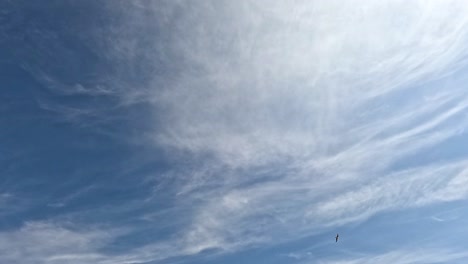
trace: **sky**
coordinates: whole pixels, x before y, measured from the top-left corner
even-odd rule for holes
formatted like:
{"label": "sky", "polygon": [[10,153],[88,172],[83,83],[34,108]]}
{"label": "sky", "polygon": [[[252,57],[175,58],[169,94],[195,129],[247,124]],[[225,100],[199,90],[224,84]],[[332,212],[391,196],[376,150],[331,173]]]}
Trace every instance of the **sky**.
{"label": "sky", "polygon": [[468,263],[468,130],[468,2],[460,0],[402,1],[338,1],[214,0],[194,1],[84,0],[14,1],[0,0],[0,262],[15,264],[170,264],[233,263],[330,264],[387,264]]}

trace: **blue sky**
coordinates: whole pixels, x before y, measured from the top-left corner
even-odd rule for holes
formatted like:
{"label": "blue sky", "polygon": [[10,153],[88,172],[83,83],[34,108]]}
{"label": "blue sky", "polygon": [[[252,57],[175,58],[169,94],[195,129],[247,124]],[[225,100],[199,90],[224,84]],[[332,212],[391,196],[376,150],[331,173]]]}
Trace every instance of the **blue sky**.
{"label": "blue sky", "polygon": [[[0,6],[0,263],[85,264],[202,263],[379,264],[466,263],[468,259],[468,152],[467,148],[468,104],[467,78],[468,4],[462,1],[213,1],[1,1]],[[339,243],[334,242],[335,233],[340,233]]]}

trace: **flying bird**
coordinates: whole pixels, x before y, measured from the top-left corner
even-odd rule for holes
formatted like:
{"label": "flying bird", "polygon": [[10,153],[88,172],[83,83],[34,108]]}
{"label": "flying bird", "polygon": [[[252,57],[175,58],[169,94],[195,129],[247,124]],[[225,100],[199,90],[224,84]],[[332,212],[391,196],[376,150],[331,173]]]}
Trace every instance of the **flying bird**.
{"label": "flying bird", "polygon": [[339,234],[337,234],[335,238],[336,242],[337,242],[339,238]]}

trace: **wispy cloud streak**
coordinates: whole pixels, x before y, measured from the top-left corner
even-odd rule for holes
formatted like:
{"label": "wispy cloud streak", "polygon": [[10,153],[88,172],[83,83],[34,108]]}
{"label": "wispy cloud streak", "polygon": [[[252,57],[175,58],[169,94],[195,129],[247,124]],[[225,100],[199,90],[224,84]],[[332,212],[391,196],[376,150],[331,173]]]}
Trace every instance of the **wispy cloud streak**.
{"label": "wispy cloud streak", "polygon": [[350,260],[346,260],[326,261],[318,262],[321,264],[354,264],[361,263],[365,264],[370,263],[377,263],[382,264],[391,263],[400,264],[439,263],[450,263],[456,261],[455,263],[462,263],[459,261],[465,261],[468,257],[468,253],[463,251],[457,251],[434,249],[428,249],[424,250],[420,250],[408,251],[409,250],[394,251],[387,253],[379,255],[373,255],[355,259]]}

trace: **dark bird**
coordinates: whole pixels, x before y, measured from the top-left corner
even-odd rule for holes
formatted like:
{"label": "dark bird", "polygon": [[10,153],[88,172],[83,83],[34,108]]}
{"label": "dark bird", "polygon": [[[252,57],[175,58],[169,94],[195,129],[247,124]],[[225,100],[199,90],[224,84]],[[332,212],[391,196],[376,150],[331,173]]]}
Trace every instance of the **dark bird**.
{"label": "dark bird", "polygon": [[339,238],[339,234],[337,234],[335,238],[336,242],[337,242]]}

